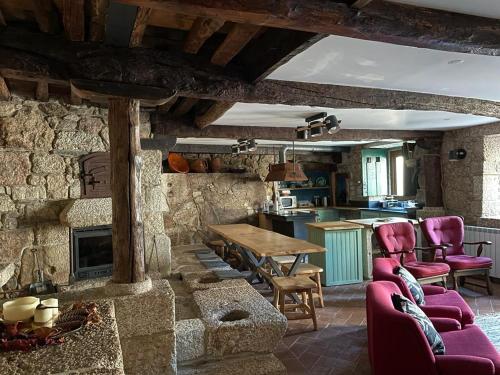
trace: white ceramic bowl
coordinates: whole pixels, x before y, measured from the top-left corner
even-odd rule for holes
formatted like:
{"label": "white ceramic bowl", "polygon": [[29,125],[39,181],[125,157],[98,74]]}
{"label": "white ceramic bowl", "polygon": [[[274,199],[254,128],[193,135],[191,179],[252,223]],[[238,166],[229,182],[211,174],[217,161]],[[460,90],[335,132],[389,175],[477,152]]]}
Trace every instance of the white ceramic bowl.
{"label": "white ceramic bowl", "polygon": [[14,300],[5,302],[3,305],[3,319],[7,321],[23,321],[32,318],[34,314],[36,307],[40,302],[39,298],[33,297],[22,297]]}

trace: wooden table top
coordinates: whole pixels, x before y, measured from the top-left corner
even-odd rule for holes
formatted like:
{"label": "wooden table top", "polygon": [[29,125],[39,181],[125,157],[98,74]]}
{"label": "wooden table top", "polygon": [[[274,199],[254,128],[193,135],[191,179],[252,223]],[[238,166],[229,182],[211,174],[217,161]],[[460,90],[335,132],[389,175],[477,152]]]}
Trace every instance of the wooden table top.
{"label": "wooden table top", "polygon": [[361,229],[365,228],[362,225],[348,222],[346,221],[332,221],[330,222],[306,223],[307,226],[327,231],[344,230]]}
{"label": "wooden table top", "polygon": [[231,242],[239,245],[251,251],[257,256],[270,256],[295,255],[301,254],[325,252],[327,250],[322,247],[303,240],[293,238],[274,232],[260,228],[247,224],[230,224],[226,225],[209,225],[208,228]]}
{"label": "wooden table top", "polygon": [[[364,219],[346,220],[346,222],[362,225],[365,228],[371,228],[373,223],[376,226],[400,222],[408,222],[410,219],[414,225],[418,226],[419,224],[417,220],[399,217],[392,217],[388,218],[372,218]],[[384,221],[388,219],[390,219],[390,221]]]}

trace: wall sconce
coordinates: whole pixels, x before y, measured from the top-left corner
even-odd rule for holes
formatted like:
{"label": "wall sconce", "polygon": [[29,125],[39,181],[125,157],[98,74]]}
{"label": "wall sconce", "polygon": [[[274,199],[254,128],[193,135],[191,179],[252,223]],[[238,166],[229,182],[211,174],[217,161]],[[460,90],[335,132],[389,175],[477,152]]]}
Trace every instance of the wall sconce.
{"label": "wall sconce", "polygon": [[452,150],[449,151],[448,157],[450,161],[456,161],[465,159],[467,152],[465,149],[461,148],[460,149],[456,149]]}
{"label": "wall sconce", "polygon": [[312,121],[309,126],[310,132],[310,136],[313,137],[318,137],[322,135],[323,133],[322,129],[323,127],[323,122],[321,121]]}
{"label": "wall sconce", "polygon": [[297,138],[303,140],[307,140],[309,136],[309,130],[307,126],[303,127],[297,127],[296,131],[297,135]]}

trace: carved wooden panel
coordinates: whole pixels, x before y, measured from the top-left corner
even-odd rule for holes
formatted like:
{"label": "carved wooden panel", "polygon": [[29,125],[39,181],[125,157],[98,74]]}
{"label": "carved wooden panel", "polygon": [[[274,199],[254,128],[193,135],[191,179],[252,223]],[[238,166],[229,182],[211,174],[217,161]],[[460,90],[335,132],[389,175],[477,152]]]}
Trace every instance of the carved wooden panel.
{"label": "carved wooden panel", "polygon": [[81,194],[81,198],[94,198],[111,197],[111,167],[110,154],[106,152],[97,152],[85,156],[80,159]]}

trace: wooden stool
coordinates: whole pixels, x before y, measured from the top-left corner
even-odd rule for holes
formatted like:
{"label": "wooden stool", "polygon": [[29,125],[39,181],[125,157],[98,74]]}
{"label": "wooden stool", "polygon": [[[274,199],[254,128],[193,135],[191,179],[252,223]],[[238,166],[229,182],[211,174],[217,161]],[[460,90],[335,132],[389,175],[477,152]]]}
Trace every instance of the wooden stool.
{"label": "wooden stool", "polygon": [[282,256],[275,256],[271,258],[279,265],[280,269],[285,273],[282,268],[283,268],[283,265],[291,264],[295,261],[296,257],[295,256],[291,256],[286,255]]}
{"label": "wooden stool", "polygon": [[[316,287],[316,283],[306,276],[292,276],[290,277],[273,277],[272,282],[274,286],[274,294],[273,305],[290,320],[309,319],[313,319],[314,329],[316,332],[317,328],[317,322],[315,308],[313,298],[312,289]],[[302,297],[302,302],[297,304],[285,304],[285,294],[300,293]],[[297,309],[302,309],[303,313],[294,312]]]}
{"label": "wooden stool", "polygon": [[[320,274],[324,270],[320,267],[312,264],[306,263],[300,263],[296,271],[295,275],[305,275],[309,277],[314,280],[316,284],[316,288],[317,292],[312,295],[319,300],[320,307],[323,308],[324,306],[324,302],[321,283]],[[283,272],[288,273],[292,266],[292,264],[287,264],[282,266]]]}
{"label": "wooden stool", "polygon": [[222,240],[213,240],[208,243],[208,246],[214,250],[222,259],[224,259],[226,254],[226,245],[224,241]]}

